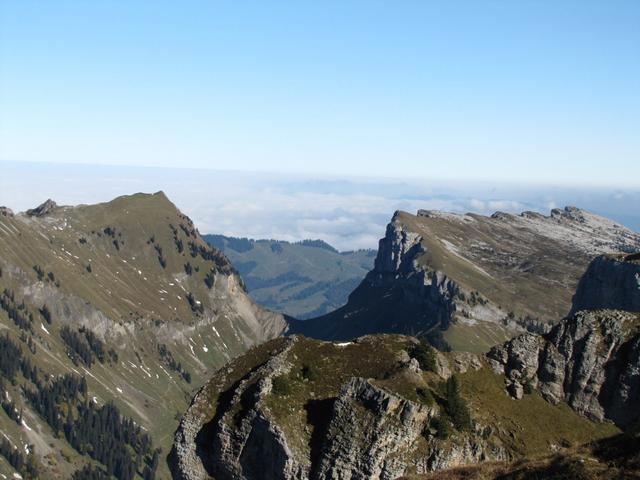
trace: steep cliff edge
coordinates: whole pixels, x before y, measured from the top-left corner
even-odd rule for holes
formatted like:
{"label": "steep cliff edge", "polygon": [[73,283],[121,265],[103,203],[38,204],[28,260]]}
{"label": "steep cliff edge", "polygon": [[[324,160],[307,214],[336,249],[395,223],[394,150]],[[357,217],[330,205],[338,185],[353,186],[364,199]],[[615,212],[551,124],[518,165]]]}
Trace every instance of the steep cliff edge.
{"label": "steep cliff edge", "polygon": [[565,401],[578,413],[597,420],[611,420],[621,427],[627,429],[638,425],[640,421],[640,352],[640,289],[638,285],[639,266],[636,255],[621,256],[601,256],[594,260],[581,280],[574,299],[573,314],[559,323],[546,335],[525,334],[491,350],[488,356],[495,371],[506,374],[508,391],[516,398],[522,398],[524,388],[537,388],[547,400],[554,403]]}
{"label": "steep cliff edge", "polygon": [[489,352],[488,356],[496,372],[504,373],[508,379],[507,388],[515,398],[522,398],[524,388],[537,388],[546,399],[553,403],[565,401],[577,412],[595,420],[611,420],[624,429],[630,427],[640,421],[640,411],[637,407],[640,402],[640,315],[632,313],[612,310],[581,311],[557,325],[549,334],[542,336],[529,333],[518,337],[502,346],[496,347]]}
{"label": "steep cliff edge", "polygon": [[640,312],[640,254],[631,254],[627,255],[603,255],[598,257],[592,262],[580,281],[573,299],[572,313],[582,310],[603,309],[613,309]]}
{"label": "steep cliff edge", "polygon": [[339,340],[345,340],[372,333],[397,333],[414,334],[426,332],[438,326],[446,329],[455,310],[454,297],[459,291],[458,285],[441,272],[417,263],[417,259],[426,252],[421,235],[408,229],[399,219],[401,214],[397,213],[392,222],[387,226],[386,235],[379,243],[379,248],[374,267],[359,286],[351,293],[347,305],[325,316],[301,322],[291,321],[288,334],[302,333],[315,338]]}
{"label": "steep cliff edge", "polygon": [[606,251],[628,252],[640,249],[640,235],[610,221],[574,207],[553,210],[549,216],[531,212],[513,215],[498,212],[490,217],[471,214],[462,215],[422,210],[415,215],[396,211],[380,243],[374,268],[350,296],[346,305],[332,313],[303,322],[291,320],[288,331],[322,339],[344,340],[367,334],[385,332],[421,335],[440,330],[454,349],[482,352],[524,330],[543,332],[570,310],[572,296],[580,278],[593,256]]}
{"label": "steep cliff edge", "polygon": [[[487,364],[473,354],[439,354],[409,336],[377,335],[342,343],[323,342],[296,336],[278,339],[254,348],[216,373],[197,395],[181,421],[169,460],[174,478],[184,480],[215,479],[393,479],[406,474],[417,474],[486,461],[508,460],[551,451],[564,443],[580,443],[614,434],[617,430],[610,425],[592,423],[562,405],[553,406],[537,394],[526,395],[524,409],[513,409],[513,402],[502,390],[505,377],[493,374]],[[537,422],[531,415],[545,416],[553,427]]]}

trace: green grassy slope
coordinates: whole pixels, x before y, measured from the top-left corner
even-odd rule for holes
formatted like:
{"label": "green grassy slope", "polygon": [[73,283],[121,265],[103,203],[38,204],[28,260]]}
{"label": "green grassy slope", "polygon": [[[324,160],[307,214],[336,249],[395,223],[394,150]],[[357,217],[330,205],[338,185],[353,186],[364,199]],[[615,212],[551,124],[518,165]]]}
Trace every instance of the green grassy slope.
{"label": "green grassy slope", "polygon": [[272,240],[255,240],[227,237],[220,235],[203,235],[204,239],[225,254],[240,273],[251,295],[257,302],[266,307],[302,319],[309,318],[327,313],[345,304],[349,295],[373,266],[375,250],[361,250],[341,253],[319,240],[294,243]]}
{"label": "green grassy slope", "polygon": [[[283,433],[289,447],[298,458],[309,458],[326,425],[316,418],[313,409],[323,404],[325,415],[329,413],[343,385],[353,377],[363,377],[382,389],[419,404],[434,406],[442,412],[445,407],[444,378],[434,371],[423,370],[417,373],[407,368],[406,359],[417,343],[414,338],[397,335],[374,335],[341,344],[296,337],[284,359],[289,372],[276,378],[277,382],[264,400],[264,414]],[[428,439],[420,437],[412,447],[415,458],[428,457],[436,444],[464,443],[467,438],[481,437],[491,444],[504,448],[510,458],[519,459],[545,455],[618,434],[619,430],[613,424],[592,422],[578,415],[565,404],[553,405],[547,402],[536,392],[526,395],[521,401],[515,402],[504,392],[504,377],[494,374],[483,360],[477,359],[478,369],[470,367],[457,375],[462,397],[469,407],[474,427],[463,431],[452,426],[448,438],[437,439],[430,434]],[[259,382],[259,371],[271,355],[280,355],[284,350],[283,338],[262,345],[233,361],[223,370],[217,372],[202,390],[188,415],[201,418],[204,428],[213,428],[209,422],[216,417],[222,422],[234,420],[254,405],[230,405],[225,399],[231,398],[240,381]],[[457,362],[459,353],[437,354],[451,365],[464,365]]]}
{"label": "green grassy slope", "polygon": [[[205,243],[190,221],[161,192],[152,195],[136,194],[99,205],[57,208],[43,217],[0,215],[0,292],[11,292],[17,305],[24,304],[23,316],[32,319],[20,327],[10,318],[8,311],[0,309],[0,334],[7,331],[45,375],[71,373],[86,377],[90,395],[99,405],[111,401],[151,434],[154,444],[167,452],[181,412],[185,410],[194,390],[206,380],[210,372],[255,344],[278,335],[284,326],[281,316],[263,310],[249,299],[238,276],[225,257]],[[8,393],[26,410],[31,431],[12,422],[4,412],[0,410],[0,429],[14,444],[35,443],[38,456],[52,454],[51,466],[41,457],[48,479],[56,473],[65,479],[78,464],[73,452],[68,462],[62,451],[74,451],[48,432],[46,424],[28,405],[18,386],[8,386]],[[117,353],[117,361],[96,361],[90,366],[70,359],[70,348],[59,335],[64,327],[76,332],[82,327],[94,332],[107,350]],[[48,323],[39,311],[44,305],[51,312],[52,322]],[[29,354],[26,341],[30,338],[35,345],[37,354]],[[162,461],[159,476],[169,476]]]}

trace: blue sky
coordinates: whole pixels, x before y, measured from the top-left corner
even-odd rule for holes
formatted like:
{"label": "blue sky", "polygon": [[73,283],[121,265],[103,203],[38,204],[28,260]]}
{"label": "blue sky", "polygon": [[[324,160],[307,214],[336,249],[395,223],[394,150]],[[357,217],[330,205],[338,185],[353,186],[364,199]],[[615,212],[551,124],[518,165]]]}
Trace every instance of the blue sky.
{"label": "blue sky", "polygon": [[640,1],[426,1],[220,2],[108,1],[38,2],[6,0],[0,2],[0,160],[203,168],[294,173],[475,180],[549,182],[583,185],[640,186]]}

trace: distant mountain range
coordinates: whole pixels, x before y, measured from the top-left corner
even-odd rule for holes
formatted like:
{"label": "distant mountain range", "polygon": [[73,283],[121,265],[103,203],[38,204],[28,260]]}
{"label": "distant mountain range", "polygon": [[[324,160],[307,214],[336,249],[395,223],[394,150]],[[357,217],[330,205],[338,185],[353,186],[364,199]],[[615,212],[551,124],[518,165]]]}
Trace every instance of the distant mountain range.
{"label": "distant mountain range", "polygon": [[257,240],[216,235],[204,235],[203,237],[209,244],[223,252],[239,272],[251,296],[263,306],[299,319],[305,319],[319,316],[334,310],[346,303],[348,296],[362,280],[366,274],[372,267],[376,254],[375,250],[361,250],[340,252],[322,240],[305,240],[293,243],[279,240]]}

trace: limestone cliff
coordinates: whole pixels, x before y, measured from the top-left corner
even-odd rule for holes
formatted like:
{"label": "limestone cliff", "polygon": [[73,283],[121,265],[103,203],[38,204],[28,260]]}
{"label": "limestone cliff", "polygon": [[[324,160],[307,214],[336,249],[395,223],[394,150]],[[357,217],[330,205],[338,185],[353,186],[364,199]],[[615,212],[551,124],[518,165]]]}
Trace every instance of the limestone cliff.
{"label": "limestone cliff", "polygon": [[573,299],[572,313],[580,310],[601,309],[615,309],[640,312],[640,254],[631,254],[629,255],[603,255],[598,257],[593,261],[580,281]]}
{"label": "limestone cliff", "polygon": [[531,211],[516,215],[498,212],[490,217],[471,214],[463,215],[421,210],[415,215],[396,211],[380,242],[375,266],[351,295],[345,306],[329,314],[302,322],[290,320],[289,334],[299,333],[321,339],[344,340],[371,333],[387,332],[421,335],[441,330],[454,349],[482,352],[524,330],[544,332],[571,310],[571,299],[580,278],[594,255],[607,251],[628,252],[640,249],[640,235],[610,221],[574,207],[553,210],[548,217]]}
{"label": "limestone cliff", "polygon": [[555,403],[565,401],[578,413],[597,420],[610,420],[623,428],[630,428],[640,421],[640,349],[640,292],[638,280],[640,270],[635,255],[622,256],[600,256],[593,261],[580,281],[574,300],[573,314],[559,323],[546,335],[525,334],[491,350],[488,356],[495,371],[506,374],[508,391],[516,398],[522,398],[524,388],[537,388],[548,401]]}
{"label": "limestone cliff", "polygon": [[[336,479],[390,479],[485,461],[514,459],[528,453],[543,453],[571,436],[577,441],[599,438],[612,430],[608,426],[596,425],[569,411],[560,411],[538,396],[531,396],[526,400],[529,407],[547,416],[556,428],[542,432],[525,411],[507,414],[505,405],[512,403],[501,391],[503,377],[493,374],[480,358],[467,354],[437,354],[429,369],[414,356],[418,343],[411,336],[377,335],[342,343],[323,342],[296,336],[275,340],[255,348],[217,372],[196,396],[176,432],[174,446],[169,458],[174,478],[182,480],[227,479]],[[452,401],[447,389],[452,388],[438,372],[455,373],[461,397],[472,413],[469,424],[451,423]]]}
{"label": "limestone cliff", "polygon": [[523,390],[530,387],[537,388],[547,400],[553,403],[565,401],[577,412],[595,420],[611,420],[624,429],[640,421],[640,411],[637,407],[640,402],[640,316],[632,313],[612,310],[597,311],[582,311],[558,324],[548,335],[542,336],[528,333],[490,351],[488,356],[496,372],[504,373],[507,378],[507,388],[515,398],[522,398]]}

